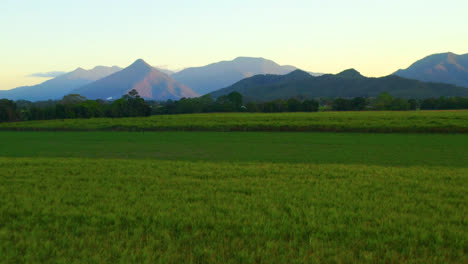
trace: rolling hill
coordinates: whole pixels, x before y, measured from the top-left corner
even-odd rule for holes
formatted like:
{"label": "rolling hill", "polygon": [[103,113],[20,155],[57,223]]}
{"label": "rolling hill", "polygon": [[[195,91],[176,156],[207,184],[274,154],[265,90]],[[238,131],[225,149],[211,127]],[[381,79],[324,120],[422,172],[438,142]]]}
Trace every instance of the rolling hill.
{"label": "rolling hill", "polygon": [[368,78],[363,76],[354,69],[350,69],[335,75],[329,74],[317,77],[312,76],[304,71],[297,70],[283,76],[273,75],[259,75],[244,79],[229,87],[210,93],[212,97],[216,98],[234,91],[241,93],[247,101],[269,101],[277,99],[287,99],[293,97],[304,97],[308,98],[327,97],[375,97],[383,92],[387,92],[396,97],[409,98],[424,98],[446,96],[468,96],[468,89],[448,84],[434,83],[429,83],[408,79],[393,75],[380,78]]}
{"label": "rolling hill", "polygon": [[61,99],[64,95],[68,94],[73,90],[77,88],[110,75],[121,70],[122,69],[116,66],[110,67],[98,66],[90,70],[79,68],[73,71],[59,76],[37,85],[20,87],[4,91],[0,91],[0,98],[6,98],[12,100],[20,100],[22,99],[32,101],[37,101],[53,99]]}
{"label": "rolling hill", "polygon": [[176,73],[172,74],[171,77],[194,90],[198,94],[203,95],[230,85],[245,78],[260,74],[286,74],[296,69],[294,66],[281,66],[272,61],[261,58],[239,57],[231,61],[223,61],[205,66],[188,68]]}
{"label": "rolling hill", "polygon": [[91,99],[116,99],[133,89],[137,90],[140,96],[146,99],[157,100],[179,99],[183,97],[196,97],[197,95],[193,90],[179,83],[164,73],[151,66],[141,59],[139,59],[125,69],[72,91],[73,93],[77,93]]}
{"label": "rolling hill", "polygon": [[452,53],[442,53],[428,56],[412,64],[409,68],[395,72],[394,75],[407,78],[430,82],[447,83],[468,88],[468,54],[460,55]]}

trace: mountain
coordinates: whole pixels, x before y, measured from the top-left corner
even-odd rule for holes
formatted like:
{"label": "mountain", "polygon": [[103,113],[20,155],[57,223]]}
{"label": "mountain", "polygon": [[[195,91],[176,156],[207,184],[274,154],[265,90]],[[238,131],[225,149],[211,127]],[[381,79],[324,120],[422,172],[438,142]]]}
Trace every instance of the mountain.
{"label": "mountain", "polygon": [[137,90],[140,96],[146,99],[158,100],[177,99],[184,97],[196,97],[197,95],[193,90],[179,83],[164,73],[151,66],[141,59],[139,59],[125,69],[77,89],[73,90],[73,93],[77,93],[91,99],[107,99],[109,98],[116,99],[133,89]]}
{"label": "mountain", "polygon": [[122,69],[116,66],[110,67],[98,66],[90,70],[86,70],[79,68],[71,72],[62,75],[34,86],[26,86],[4,91],[0,91],[0,98],[7,98],[11,100],[18,100],[22,99],[32,101],[36,101],[54,99],[61,99],[64,95],[69,94],[72,90],[105,77]]}
{"label": "mountain", "polygon": [[420,60],[411,65],[409,68],[395,72],[394,75],[398,76],[422,81],[431,82],[447,83],[468,88],[468,54],[460,55],[452,53],[444,53],[438,54],[431,55]]}
{"label": "mountain", "polygon": [[170,76],[170,75],[174,74],[174,71],[172,71],[168,69],[157,67],[153,66],[154,68],[161,72],[166,74]]}
{"label": "mountain", "polygon": [[231,86],[211,93],[210,95],[214,98],[236,91],[242,94],[247,101],[269,101],[281,98],[286,99],[294,97],[304,97],[308,98],[325,97],[375,97],[383,92],[387,92],[396,97],[409,98],[424,98],[446,96],[468,96],[468,89],[449,84],[431,83],[408,79],[393,75],[380,78],[367,78],[354,69],[350,69],[335,75],[328,74],[317,77],[312,76],[305,72],[298,70],[292,72],[286,75],[259,75],[244,79]]}
{"label": "mountain", "polygon": [[261,100],[261,96],[257,96],[254,90],[255,88],[260,90],[264,87],[283,85],[288,85],[288,83],[312,78],[310,74],[301,70],[297,70],[285,75],[275,75],[271,74],[261,75],[256,75],[252,77],[244,79],[240,81],[229,87],[210,93],[210,95],[214,98],[236,91],[244,95],[244,97],[258,101]]}
{"label": "mountain", "polygon": [[281,66],[272,61],[261,58],[240,57],[230,61],[224,61],[207,65],[208,66],[188,68],[173,74],[171,77],[183,84],[191,88],[200,95],[202,95],[233,84],[239,80],[259,74],[286,74],[296,69],[294,66]]}

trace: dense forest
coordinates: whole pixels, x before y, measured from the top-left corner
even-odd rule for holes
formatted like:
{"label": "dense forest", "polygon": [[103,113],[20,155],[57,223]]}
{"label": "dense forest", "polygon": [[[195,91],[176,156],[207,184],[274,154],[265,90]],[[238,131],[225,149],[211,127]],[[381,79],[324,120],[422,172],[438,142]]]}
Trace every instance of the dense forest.
{"label": "dense forest", "polygon": [[329,111],[347,111],[386,110],[392,111],[468,109],[468,98],[462,97],[448,97],[432,98],[420,100],[396,98],[385,92],[381,94],[376,98],[365,98],[361,97],[351,98],[322,98],[316,99],[292,98],[285,100],[281,99],[265,102],[248,102],[244,104],[243,96],[236,91],[219,97],[215,100],[209,95],[196,98],[183,98],[177,101],[168,100],[164,102],[146,101],[138,95],[137,91],[133,90],[121,98],[113,101],[95,100],[89,100],[78,94],[65,95],[61,100],[55,101],[51,100],[47,101],[33,102],[21,100],[15,101],[0,98],[0,122],[60,119],[107,117],[115,118],[124,117],[146,116],[162,114],[204,113],[217,112],[263,112],[267,113],[280,112],[306,112]]}

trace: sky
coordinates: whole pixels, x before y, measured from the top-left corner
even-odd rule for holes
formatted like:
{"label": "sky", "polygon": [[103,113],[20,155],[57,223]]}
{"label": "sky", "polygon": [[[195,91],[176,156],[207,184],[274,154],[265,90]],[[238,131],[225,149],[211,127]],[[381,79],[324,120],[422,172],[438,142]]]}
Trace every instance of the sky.
{"label": "sky", "polygon": [[163,1],[155,0],[0,0],[0,91],[24,85],[33,85],[47,80],[43,73],[71,71],[79,67],[89,69],[98,65],[126,67],[138,58],[142,58],[150,64],[175,69],[203,65],[224,60],[231,60],[240,56],[263,57],[284,65],[293,65],[304,70],[325,73],[336,73],[353,67],[364,75],[376,77],[388,75],[432,53],[453,52],[459,54],[468,53],[468,37],[467,0],[320,0],[290,0],[286,1],[248,0],[167,0]]}

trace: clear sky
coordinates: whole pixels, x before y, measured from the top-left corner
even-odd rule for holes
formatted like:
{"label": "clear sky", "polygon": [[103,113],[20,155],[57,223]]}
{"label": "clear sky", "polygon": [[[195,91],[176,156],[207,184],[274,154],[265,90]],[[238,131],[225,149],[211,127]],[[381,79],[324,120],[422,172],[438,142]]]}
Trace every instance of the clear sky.
{"label": "clear sky", "polygon": [[19,86],[40,83],[46,79],[26,76],[39,72],[60,71],[70,71],[80,67],[88,69],[98,65],[126,67],[139,57],[156,66],[165,65],[172,69],[203,65],[240,56],[264,57],[282,64],[293,65],[302,69],[317,72],[336,73],[348,68],[354,68],[368,76],[382,76],[407,67],[413,62],[429,54],[451,51],[459,54],[468,53],[468,0],[460,0],[283,0],[279,1],[265,0],[92,0],[0,0],[0,90],[9,89]]}

